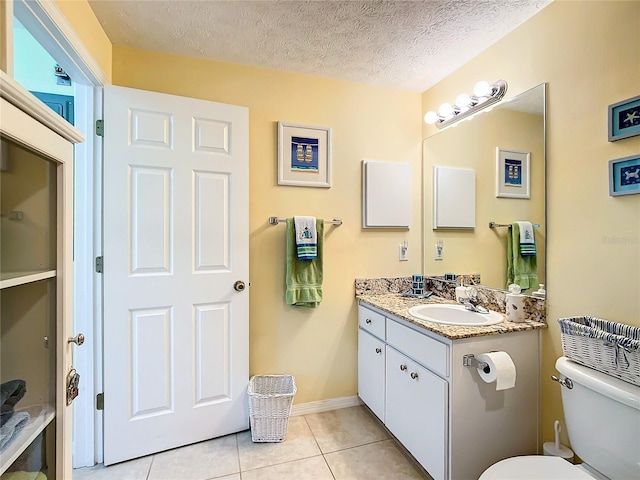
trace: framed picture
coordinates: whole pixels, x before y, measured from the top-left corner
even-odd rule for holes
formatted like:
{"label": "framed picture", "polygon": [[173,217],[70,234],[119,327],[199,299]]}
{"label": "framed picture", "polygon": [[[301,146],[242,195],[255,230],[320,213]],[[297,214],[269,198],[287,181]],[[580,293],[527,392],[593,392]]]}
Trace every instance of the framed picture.
{"label": "framed picture", "polygon": [[331,128],[278,122],[278,184],[283,185],[331,188]]}
{"label": "framed picture", "polygon": [[614,196],[636,194],[640,193],[640,155],[635,155],[617,159],[609,161],[609,195]]}
{"label": "framed picture", "polygon": [[613,104],[608,107],[608,139],[610,142],[634,136],[640,134],[640,95],[620,102]]}
{"label": "framed picture", "polygon": [[496,149],[496,197],[515,198],[530,199],[530,152],[506,149],[498,147]]}

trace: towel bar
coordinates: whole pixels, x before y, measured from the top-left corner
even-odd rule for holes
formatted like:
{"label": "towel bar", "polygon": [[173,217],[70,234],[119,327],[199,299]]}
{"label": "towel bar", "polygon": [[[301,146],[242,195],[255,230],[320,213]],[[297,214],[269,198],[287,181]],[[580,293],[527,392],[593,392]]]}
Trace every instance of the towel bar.
{"label": "towel bar", "polygon": [[[271,216],[268,220],[269,224],[273,225],[277,225],[277,224],[286,222],[286,219],[282,219],[275,216]],[[338,226],[342,225],[343,221],[339,218],[334,218],[333,220],[323,222],[326,224],[330,224]]]}
{"label": "towel bar", "polygon": [[[491,221],[493,222],[489,222],[489,228],[507,227],[511,227],[511,224],[499,224],[495,222]],[[533,224],[532,226],[535,228],[539,228],[540,226],[540,224]]]}

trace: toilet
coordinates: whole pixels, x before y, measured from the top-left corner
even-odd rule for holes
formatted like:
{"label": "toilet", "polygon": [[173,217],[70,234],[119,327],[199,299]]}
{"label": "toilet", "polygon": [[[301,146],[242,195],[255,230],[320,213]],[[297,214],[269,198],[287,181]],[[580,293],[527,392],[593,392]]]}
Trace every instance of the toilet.
{"label": "toilet", "polygon": [[509,458],[492,465],[481,475],[479,480],[500,480],[547,479],[551,480],[610,479],[640,479],[640,387],[634,385],[573,362],[565,357],[560,357],[556,363],[556,368],[563,378],[571,380],[572,388],[561,386],[562,399],[567,431],[573,450],[585,463],[574,465],[559,457],[534,455]]}

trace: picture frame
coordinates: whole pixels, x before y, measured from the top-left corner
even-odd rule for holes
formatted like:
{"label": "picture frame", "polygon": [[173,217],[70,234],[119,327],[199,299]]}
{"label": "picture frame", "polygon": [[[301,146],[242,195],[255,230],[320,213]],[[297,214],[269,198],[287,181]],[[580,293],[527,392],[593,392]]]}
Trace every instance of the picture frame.
{"label": "picture frame", "polygon": [[327,127],[316,126],[282,122],[278,122],[278,185],[331,188],[331,129]]}
{"label": "picture frame", "polygon": [[530,199],[530,152],[496,147],[496,197],[526,199]]}
{"label": "picture frame", "polygon": [[640,194],[640,154],[638,154],[609,161],[609,196],[617,196],[633,194]]}
{"label": "picture frame", "polygon": [[611,142],[630,137],[640,135],[640,95],[613,104],[608,106],[608,141]]}

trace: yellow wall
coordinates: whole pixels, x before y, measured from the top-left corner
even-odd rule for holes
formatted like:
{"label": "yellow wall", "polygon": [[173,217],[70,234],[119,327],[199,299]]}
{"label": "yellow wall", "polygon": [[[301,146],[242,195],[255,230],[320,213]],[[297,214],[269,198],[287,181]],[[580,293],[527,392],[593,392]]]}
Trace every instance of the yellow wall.
{"label": "yellow wall", "polygon": [[93,12],[87,0],[55,0],[59,9],[69,22],[102,70],[107,76],[111,80],[112,62],[112,45]]}
{"label": "yellow wall", "polygon": [[[504,228],[488,229],[489,221],[501,223],[525,219],[542,225],[536,230],[538,270],[539,283],[544,283],[545,234],[544,161],[544,128],[542,116],[500,109],[490,113],[476,116],[473,120],[460,123],[454,128],[449,128],[424,140],[423,144],[424,172],[424,211],[425,275],[442,275],[448,272],[461,273],[481,273],[481,284],[494,288],[505,289],[507,281],[506,241],[508,230]],[[443,166],[474,169],[476,174],[476,229],[449,229],[433,230],[433,166]],[[530,199],[497,198],[495,194],[496,186],[496,147],[528,151],[530,155]],[[442,260],[434,260],[434,246],[441,240],[444,247]]]}
{"label": "yellow wall", "polygon": [[[420,122],[420,95],[319,78],[115,47],[113,51],[113,78],[115,84],[242,105],[250,108],[251,373],[286,372],[296,375],[300,387],[296,403],[356,394],[356,316],[353,298],[353,278],[365,276],[407,275],[421,269],[420,242],[421,139],[434,131]],[[634,35],[640,28],[640,1],[557,1],[422,96],[422,113],[472,88],[473,79],[507,79],[511,96],[548,81],[548,140],[547,145],[549,330],[544,332],[542,421],[544,441],[552,438],[552,420],[562,417],[559,387],[548,380],[561,349],[557,317],[585,314],[640,325],[640,194],[614,198],[608,195],[607,161],[640,152],[640,136],[609,144],[606,134],[607,105],[637,95],[640,60]],[[325,274],[325,300],[319,309],[300,311],[283,305],[283,226],[271,227],[266,222],[268,215],[287,216],[304,213],[325,217],[341,216],[346,223],[327,234]],[[414,173],[412,227],[411,231],[362,231],[360,227],[360,160],[364,158],[410,162]],[[276,124],[278,120],[330,126],[334,132],[332,190],[276,186]],[[110,72],[107,46],[86,4],[75,12],[76,2],[57,2],[106,72]],[[410,262],[397,263],[397,244],[406,237],[410,243]]]}
{"label": "yellow wall", "polygon": [[[357,393],[357,319],[353,283],[355,278],[409,274],[421,271],[421,115],[419,94],[315,77],[124,48],[115,47],[113,58],[113,84],[245,106],[249,107],[250,187],[250,374],[289,373],[296,377],[298,392],[294,402],[300,403],[353,395]],[[318,309],[293,308],[284,304],[285,227],[268,225],[268,216],[290,217],[295,214],[312,215],[327,219],[340,216],[345,223],[339,227],[326,227],[324,278],[324,299]],[[412,226],[411,230],[365,231],[361,229],[361,159],[410,162],[412,170]],[[277,121],[332,127],[332,189],[277,186]],[[410,262],[398,262],[398,245],[404,239],[409,240]]]}
{"label": "yellow wall", "polygon": [[[639,94],[640,62],[637,39],[631,39],[628,33],[640,30],[640,1],[556,1],[534,17],[450,76],[423,94],[423,113],[471,88],[475,80],[508,80],[510,97],[542,82],[548,82],[547,173],[548,210],[547,217],[548,262],[547,267],[549,329],[543,333],[542,406],[543,441],[551,441],[553,420],[563,418],[559,386],[549,380],[556,358],[562,354],[557,318],[574,315],[589,315],[640,326],[640,195],[610,197],[608,193],[608,160],[640,153],[640,136],[609,143],[607,139],[607,106]],[[433,132],[432,127],[423,125],[424,137]]]}

